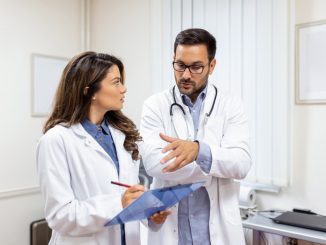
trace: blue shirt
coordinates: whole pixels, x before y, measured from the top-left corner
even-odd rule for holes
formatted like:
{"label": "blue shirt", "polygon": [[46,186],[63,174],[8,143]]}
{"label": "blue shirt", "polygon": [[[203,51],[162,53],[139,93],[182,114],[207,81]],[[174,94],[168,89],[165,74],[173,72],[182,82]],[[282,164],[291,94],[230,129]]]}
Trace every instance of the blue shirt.
{"label": "blue shirt", "polygon": [[[191,245],[195,244],[206,245],[210,245],[209,223],[210,205],[209,197],[205,187],[202,187],[186,198],[182,199],[179,204],[178,211],[178,229],[179,245]],[[199,95],[195,103],[192,103],[190,98],[186,95],[182,95],[183,103],[188,106],[193,121],[195,136],[196,139],[199,126],[199,119],[204,99],[205,99],[207,91],[207,86]],[[206,143],[199,141],[199,150],[196,162],[204,172],[209,173],[212,162],[212,157],[210,147]]]}
{"label": "blue shirt", "polygon": [[[106,152],[111,158],[113,161],[117,169],[118,174],[119,176],[119,163],[118,159],[115,145],[106,120],[102,120],[104,121],[99,126],[94,124],[90,121],[87,119],[81,122],[81,123],[83,127],[97,142]],[[125,229],[123,224],[120,225],[121,231],[121,245],[126,245],[125,236]]]}

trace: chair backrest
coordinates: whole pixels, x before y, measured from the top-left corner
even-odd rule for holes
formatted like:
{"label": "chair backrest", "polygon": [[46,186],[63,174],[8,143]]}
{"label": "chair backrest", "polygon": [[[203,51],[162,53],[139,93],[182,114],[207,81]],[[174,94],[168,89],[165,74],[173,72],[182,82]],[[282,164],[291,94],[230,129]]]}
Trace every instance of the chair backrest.
{"label": "chair backrest", "polygon": [[37,220],[32,222],[30,225],[30,244],[33,245],[48,245],[49,239],[50,241],[52,231],[51,230],[48,226],[48,225],[45,219],[40,219],[42,220]]}

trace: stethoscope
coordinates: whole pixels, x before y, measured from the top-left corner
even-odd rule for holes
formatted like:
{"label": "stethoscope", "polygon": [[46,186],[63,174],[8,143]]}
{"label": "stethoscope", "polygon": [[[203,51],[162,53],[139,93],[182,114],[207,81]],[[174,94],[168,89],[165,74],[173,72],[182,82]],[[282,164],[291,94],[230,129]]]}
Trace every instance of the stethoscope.
{"label": "stethoscope", "polygon": [[[180,104],[176,102],[175,87],[175,85],[172,90],[173,97],[174,103],[173,102],[170,106],[170,116],[173,124],[173,107],[177,107],[178,108],[182,111],[184,118],[186,117],[186,113],[184,109]],[[204,125],[206,124],[209,118],[210,117],[215,105],[217,97],[218,91],[215,85],[213,85],[215,92],[215,94],[213,102],[209,112],[205,114]],[[188,135],[188,139],[190,138],[189,133],[189,131],[188,124],[186,123]]]}

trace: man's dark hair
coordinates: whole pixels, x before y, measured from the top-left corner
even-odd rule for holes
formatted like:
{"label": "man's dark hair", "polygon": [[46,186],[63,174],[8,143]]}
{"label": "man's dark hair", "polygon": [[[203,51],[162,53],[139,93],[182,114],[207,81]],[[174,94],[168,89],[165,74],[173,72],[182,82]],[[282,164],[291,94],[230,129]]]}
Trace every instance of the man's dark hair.
{"label": "man's dark hair", "polygon": [[180,45],[195,45],[202,44],[206,45],[207,48],[209,61],[211,61],[214,59],[216,51],[216,40],[213,35],[212,35],[207,31],[203,29],[195,28],[191,28],[193,29],[187,29],[180,32],[177,36],[174,43],[174,55],[176,52],[177,46]]}

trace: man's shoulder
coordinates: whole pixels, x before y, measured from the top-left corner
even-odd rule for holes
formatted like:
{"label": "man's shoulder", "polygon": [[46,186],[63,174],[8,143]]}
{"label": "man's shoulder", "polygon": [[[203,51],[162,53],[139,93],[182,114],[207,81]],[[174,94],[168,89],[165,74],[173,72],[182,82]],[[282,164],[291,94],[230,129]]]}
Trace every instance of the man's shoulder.
{"label": "man's shoulder", "polygon": [[228,103],[242,103],[241,94],[240,97],[237,95],[228,91],[221,89],[220,88],[216,86],[218,92],[218,96],[220,100],[225,102]]}
{"label": "man's shoulder", "polygon": [[226,112],[231,115],[236,114],[243,111],[244,107],[244,105],[241,97],[235,94],[225,91],[219,91],[218,100],[218,107],[222,110]]}

